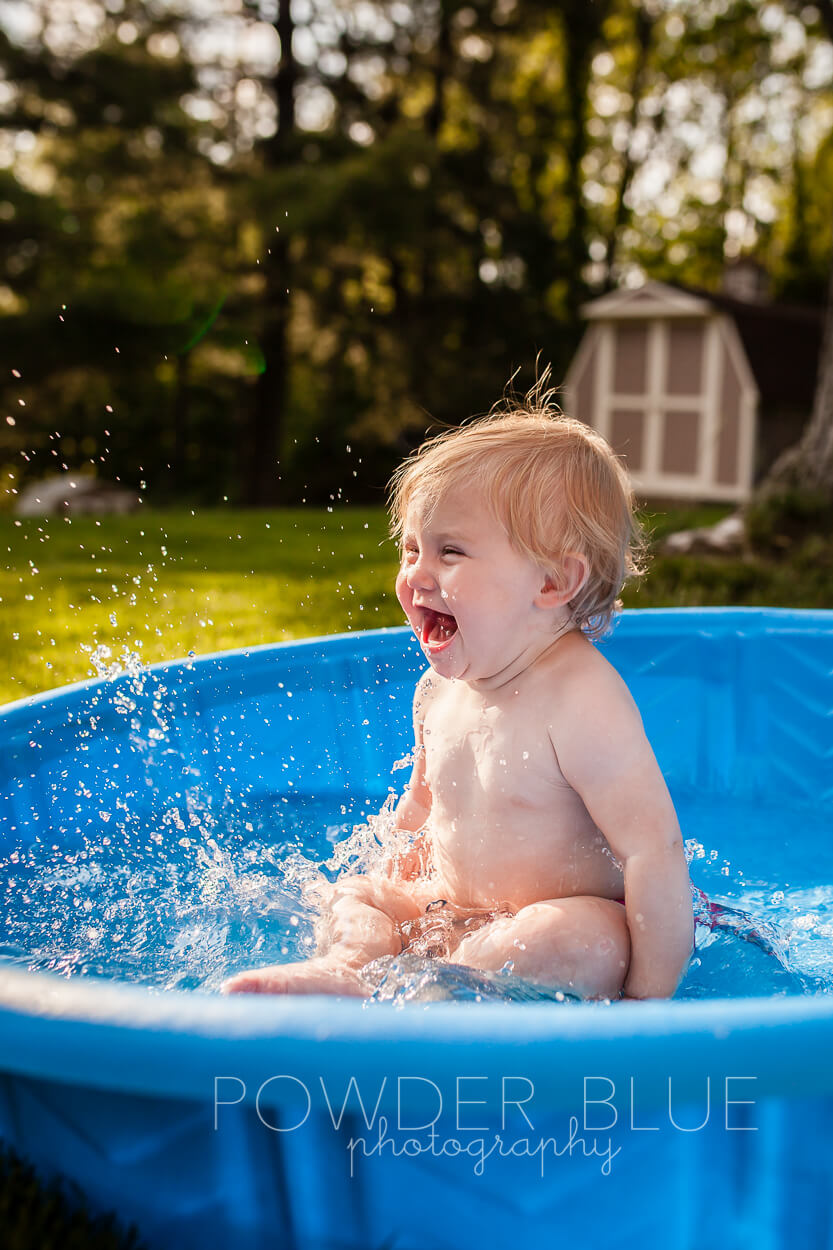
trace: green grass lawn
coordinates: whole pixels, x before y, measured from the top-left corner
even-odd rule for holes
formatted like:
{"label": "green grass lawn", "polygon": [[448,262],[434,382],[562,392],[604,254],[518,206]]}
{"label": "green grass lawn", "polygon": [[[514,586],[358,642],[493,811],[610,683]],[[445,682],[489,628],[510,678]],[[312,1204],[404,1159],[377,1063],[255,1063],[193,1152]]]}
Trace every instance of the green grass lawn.
{"label": "green grass lawn", "polygon": [[[382,509],[339,508],[268,511],[146,511],[127,517],[25,519],[0,515],[0,651],[0,702],[85,678],[92,672],[91,649],[108,646],[113,663],[126,651],[137,652],[147,662],[296,637],[399,624],[404,621],[393,591],[396,557]],[[787,558],[657,557],[641,587],[625,594],[626,605],[641,607],[732,603],[816,607],[833,605],[833,541],[809,538]],[[650,515],[646,519],[655,539],[674,529],[715,521],[729,509],[713,507]]]}
{"label": "green grass lawn", "polygon": [[149,511],[127,517],[25,519],[0,517],[0,539],[7,558],[0,563],[0,701],[85,678],[91,670],[89,647],[108,646],[115,661],[125,650],[138,651],[147,662],[290,638],[401,623],[403,618],[392,589],[397,562],[381,508],[266,512],[203,511],[198,513]]}

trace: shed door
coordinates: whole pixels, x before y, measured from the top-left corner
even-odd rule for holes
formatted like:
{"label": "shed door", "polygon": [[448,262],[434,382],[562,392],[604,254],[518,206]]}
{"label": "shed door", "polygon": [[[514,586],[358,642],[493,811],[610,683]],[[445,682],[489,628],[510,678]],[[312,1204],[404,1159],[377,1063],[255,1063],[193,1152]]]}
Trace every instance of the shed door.
{"label": "shed door", "polygon": [[719,318],[693,319],[675,318],[611,321],[599,327],[593,414],[590,420],[624,458],[639,488],[649,493],[686,497],[743,497],[744,491],[740,424],[734,411],[722,414],[723,384],[730,362]]}
{"label": "shed door", "polygon": [[617,451],[626,458],[629,469],[641,479],[675,477],[697,480],[705,473],[704,438],[707,389],[705,350],[707,324],[704,320],[614,322],[605,327],[610,341],[610,385],[606,395],[600,396],[599,427]]}

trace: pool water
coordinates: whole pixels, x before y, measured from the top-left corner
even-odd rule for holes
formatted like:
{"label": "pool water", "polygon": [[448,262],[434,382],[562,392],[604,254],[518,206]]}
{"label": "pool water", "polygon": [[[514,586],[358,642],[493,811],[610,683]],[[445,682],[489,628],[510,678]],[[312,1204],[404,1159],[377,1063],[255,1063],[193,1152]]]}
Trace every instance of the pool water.
{"label": "pool water", "polygon": [[[832,896],[833,613],[714,609],[625,613],[606,648],[633,693],[680,814],[698,897],[697,951],[677,1002],[605,1005],[539,1002],[541,991],[504,973],[490,977],[409,955],[374,965],[374,1001],[219,996],[221,979],[248,965],[295,957],[311,949],[312,921],[300,894],[306,879],[362,866],[374,853],[373,829],[350,837],[404,780],[391,764],[411,745],[413,688],[424,662],[406,630],[316,639],[124,673],[4,709],[0,763],[0,998],[3,1069],[0,1135],[47,1172],[66,1171],[100,1211],[117,1207],[155,1250],[200,1250],[205,1245],[253,1250],[275,1242],[315,1250],[332,1247],[476,1245],[498,1250],[523,1236],[529,1246],[609,1246],[613,1210],[617,1243],[688,1250],[708,1220],[726,1250],[830,1244],[833,1005],[829,908]],[[464,1157],[377,1153],[350,1172],[344,1140],[365,1135],[368,1119],[352,1097],[338,1133],[330,1111],[359,1084],[389,1125],[425,1124],[427,1080],[442,1094],[441,1141],[457,1137],[461,1077],[487,1082],[463,1088],[465,1141],[506,1136],[501,1096],[506,1077],[528,1081],[534,1134],[563,1141],[584,1106],[587,1075],[607,1081],[617,1113],[608,1142],[622,1148],[609,1175],[592,1155],[558,1155],[543,1168],[512,1150],[478,1176]],[[233,1081],[217,1131],[217,1074]],[[299,1087],[313,1103],[308,1120],[298,1124]]]}
{"label": "pool water", "polygon": [[[384,806],[330,806],[302,795],[216,812],[193,790],[150,831],[140,834],[133,823],[114,819],[104,835],[69,846],[37,841],[0,856],[0,962],[61,975],[114,978],[162,991],[177,989],[216,992],[224,978],[243,968],[302,958],[314,952],[313,912],[301,893],[308,882],[372,867],[385,826]],[[684,999],[829,993],[833,980],[833,815],[794,804],[754,806],[737,799],[676,796],[694,885],[708,898],[695,894],[696,950],[677,997]],[[570,999],[520,980],[511,973],[485,975],[408,955],[373,966],[374,1001],[506,1000]],[[784,863],[784,844],[793,840],[788,881],[774,868]]]}

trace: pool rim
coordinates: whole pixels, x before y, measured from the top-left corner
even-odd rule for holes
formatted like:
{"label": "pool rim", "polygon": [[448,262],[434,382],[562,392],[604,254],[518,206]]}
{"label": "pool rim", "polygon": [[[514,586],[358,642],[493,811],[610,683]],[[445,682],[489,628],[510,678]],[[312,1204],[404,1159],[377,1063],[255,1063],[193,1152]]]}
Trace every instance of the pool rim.
{"label": "pool rim", "polygon": [[[145,664],[139,652],[130,653],[139,659],[142,674],[154,675],[164,672],[196,671],[201,667],[232,659],[274,651],[337,644],[342,646],[361,638],[404,637],[413,642],[416,653],[419,646],[410,625],[338,632],[328,635],[313,635],[255,644]],[[833,609],[799,609],[758,606],[723,607],[718,606],[668,608],[628,608],[617,614],[608,633],[595,641],[601,648],[615,634],[620,622],[633,618],[661,624],[668,620],[689,621],[696,617],[723,624],[722,633],[733,633],[732,617],[749,622],[758,617],[785,623],[791,618],[828,627],[833,636]],[[21,697],[0,705],[0,724],[8,717],[37,706],[46,705],[68,693],[100,689],[119,681],[132,679],[131,674],[124,670],[113,677],[91,677]]]}
{"label": "pool rim", "polygon": [[[0,967],[0,1070],[25,1075],[170,1096],[200,1088],[217,1063],[235,1061],[238,1071],[262,1072],[290,1054],[314,1050],[319,1065],[354,1063],[370,1041],[417,1048],[425,1072],[479,1043],[488,1043],[490,1070],[517,1064],[520,1042],[540,1065],[542,1054],[557,1050],[560,1057],[588,1050],[616,1066],[615,1049],[625,1043],[633,1063],[633,1046],[651,1049],[683,1042],[692,1057],[690,1078],[747,1054],[762,1072],[762,1093],[819,1092],[819,1071],[832,1067],[824,1091],[833,1093],[833,1066],[826,1064],[833,995],[578,1005],[484,1003],[381,1004],[366,1005],[356,999],[232,997],[189,991],[159,991],[122,982],[63,977]],[[833,611],[756,608],[645,609],[628,612],[647,621],[697,620],[731,633],[733,618],[749,623],[755,616],[787,626],[789,618],[833,632]],[[143,666],[144,673],[190,669],[260,652],[328,645],[355,645],[363,637],[411,634],[406,626],[261,644]],[[0,708],[0,723],[50,703],[69,692],[106,686],[114,680],[105,676],[29,696]]]}

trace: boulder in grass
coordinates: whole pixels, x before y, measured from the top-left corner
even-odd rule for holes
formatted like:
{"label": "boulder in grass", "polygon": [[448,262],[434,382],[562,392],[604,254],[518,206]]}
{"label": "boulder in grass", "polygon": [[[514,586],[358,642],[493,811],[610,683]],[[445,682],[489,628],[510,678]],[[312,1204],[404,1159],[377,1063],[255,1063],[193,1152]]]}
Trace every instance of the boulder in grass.
{"label": "boulder in grass", "polygon": [[102,514],[124,514],[132,512],[140,506],[141,500],[135,492],[86,474],[68,473],[26,485],[19,493],[14,510],[16,515],[26,517],[57,515]]}
{"label": "boulder in grass", "polygon": [[706,554],[710,553],[737,554],[742,551],[745,543],[745,528],[743,515],[739,512],[726,517],[714,525],[681,531],[669,535],[661,544],[659,549],[662,554]]}

